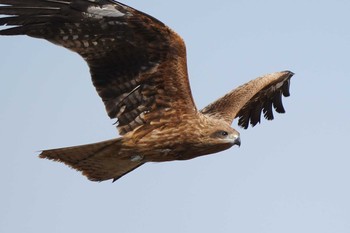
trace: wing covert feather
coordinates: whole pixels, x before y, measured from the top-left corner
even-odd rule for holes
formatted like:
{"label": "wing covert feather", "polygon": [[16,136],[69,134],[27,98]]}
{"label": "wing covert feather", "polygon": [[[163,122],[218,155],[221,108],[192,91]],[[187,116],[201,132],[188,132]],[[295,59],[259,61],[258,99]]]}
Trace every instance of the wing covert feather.
{"label": "wing covert feather", "polygon": [[32,37],[41,38],[78,53],[85,59],[89,66],[93,83],[106,108],[109,118],[118,118],[118,129],[121,135],[125,134],[145,124],[150,124],[160,118],[171,121],[180,114],[196,111],[189,85],[186,60],[186,49],[183,40],[174,32],[161,22],[150,16],[118,2],[110,0],[0,0],[0,14],[8,15],[0,19],[0,25],[13,26],[0,31],[0,35],[28,35]]}
{"label": "wing covert feather", "polygon": [[289,92],[290,80],[294,73],[288,71],[278,72],[266,75],[251,81],[233,90],[221,98],[220,98],[200,111],[203,113],[223,120],[230,124],[235,118],[239,118],[238,123],[241,127],[247,129],[250,123],[253,127],[254,126],[261,121],[261,113],[263,112],[265,118],[269,120],[274,120],[273,109],[280,114],[285,112],[282,102],[282,95],[287,97],[291,94]]}

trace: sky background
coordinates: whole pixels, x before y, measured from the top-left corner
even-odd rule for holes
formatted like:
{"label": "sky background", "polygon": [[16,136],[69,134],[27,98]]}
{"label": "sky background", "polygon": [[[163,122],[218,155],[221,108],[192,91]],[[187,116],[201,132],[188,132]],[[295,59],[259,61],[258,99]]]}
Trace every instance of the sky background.
{"label": "sky background", "polygon": [[187,43],[189,71],[192,91],[199,109],[239,85],[264,74],[288,69],[296,73],[291,82],[291,97],[283,99],[287,114],[277,115],[274,121],[264,121],[253,129],[243,130],[234,122],[233,126],[241,132],[242,145],[217,154],[187,161],[145,165],[114,183],[108,181],[100,183],[91,182],[77,172],[61,164],[37,158],[39,150],[96,142],[117,137],[116,131],[91,83],[87,66],[78,55],[42,40],[25,37],[0,37],[0,137],[1,141],[0,170],[0,232],[13,233],[63,232],[174,233],[212,232],[225,233],[239,232],[280,233],[350,233],[350,155],[349,151],[350,111],[350,0],[325,1],[303,0],[284,1],[270,0],[224,0],[216,3],[212,1],[172,1],[154,0],[142,1],[130,0],[124,2],[161,20],[180,34]]}

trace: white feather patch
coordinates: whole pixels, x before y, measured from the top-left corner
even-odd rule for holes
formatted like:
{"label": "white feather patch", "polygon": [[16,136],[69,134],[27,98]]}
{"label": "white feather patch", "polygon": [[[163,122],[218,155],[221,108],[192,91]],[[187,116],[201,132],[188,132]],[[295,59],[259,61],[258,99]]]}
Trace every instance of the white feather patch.
{"label": "white feather patch", "polygon": [[138,162],[142,160],[143,158],[143,156],[139,155],[133,155],[135,156],[131,156],[131,161],[134,162]]}
{"label": "white feather patch", "polygon": [[87,8],[87,12],[90,14],[91,14],[102,17],[121,17],[125,16],[125,14],[117,10],[114,5],[105,5],[101,7],[91,6]]}

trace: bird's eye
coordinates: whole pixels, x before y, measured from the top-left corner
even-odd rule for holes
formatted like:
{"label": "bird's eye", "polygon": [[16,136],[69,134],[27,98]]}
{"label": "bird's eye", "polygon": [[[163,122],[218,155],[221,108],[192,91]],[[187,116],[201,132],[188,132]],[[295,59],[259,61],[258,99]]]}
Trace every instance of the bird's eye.
{"label": "bird's eye", "polygon": [[224,131],[221,131],[221,135],[225,137],[228,136],[228,132]]}
{"label": "bird's eye", "polygon": [[218,131],[217,134],[218,136],[223,137],[227,137],[228,136],[228,132],[226,131],[225,131],[221,130],[223,131]]}
{"label": "bird's eye", "polygon": [[220,137],[218,138],[226,138],[229,134],[228,132],[223,130],[218,130],[220,131],[216,131],[216,132],[212,134],[212,137],[216,138]]}

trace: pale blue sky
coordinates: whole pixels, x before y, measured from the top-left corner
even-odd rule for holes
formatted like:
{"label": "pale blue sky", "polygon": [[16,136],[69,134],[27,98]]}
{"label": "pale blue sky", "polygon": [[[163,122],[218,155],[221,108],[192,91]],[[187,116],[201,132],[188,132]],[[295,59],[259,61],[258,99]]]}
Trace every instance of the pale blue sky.
{"label": "pale blue sky", "polygon": [[154,232],[180,233],[207,232],[230,233],[282,233],[350,233],[350,155],[349,151],[350,111],[350,1],[307,1],[303,0],[283,1],[272,0],[260,1],[255,0],[193,1],[129,0],[124,3],[151,14],[173,28],[184,38],[187,44],[190,80],[194,97],[199,109],[235,87],[263,74],[289,69],[296,73],[291,82],[291,97],[283,100],[287,113],[246,131],[234,125],[241,133],[242,145],[217,154],[188,161],[145,165],[114,183],[109,182],[97,183],[91,182],[77,172],[61,164],[37,158],[38,150],[90,143],[117,137],[116,131],[91,83],[87,66],[78,55],[44,41],[25,37],[0,37],[0,69],[1,73],[0,98],[0,131],[1,145],[0,168],[0,232],[12,233],[65,232],[108,232],[129,233]]}

